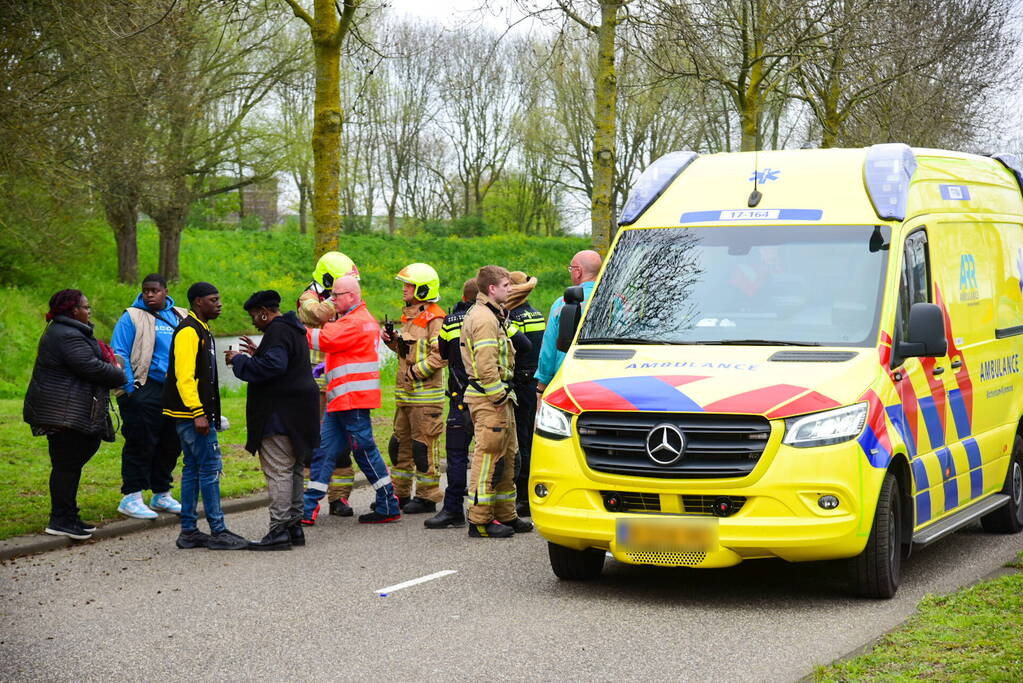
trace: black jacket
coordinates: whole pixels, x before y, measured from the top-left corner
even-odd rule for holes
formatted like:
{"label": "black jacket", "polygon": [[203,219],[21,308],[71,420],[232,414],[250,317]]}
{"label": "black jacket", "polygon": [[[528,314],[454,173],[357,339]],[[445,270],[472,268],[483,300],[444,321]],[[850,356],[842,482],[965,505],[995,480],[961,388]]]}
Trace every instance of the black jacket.
{"label": "black jacket", "polygon": [[[220,430],[221,404],[220,400],[215,341],[209,329],[204,325],[191,312],[175,329],[171,345],[167,374],[163,388],[163,414],[177,419],[193,419],[205,416],[213,428]],[[198,343],[195,349],[194,372],[201,407],[190,409],[184,404],[177,387],[176,366],[176,353],[188,353],[192,351],[180,347],[178,343],[179,336],[182,331],[190,328],[194,329],[198,337]]]}
{"label": "black jacket", "polygon": [[304,460],[319,443],[320,428],[319,417],[319,389],[313,378],[305,326],[300,323],[295,312],[288,312],[272,321],[266,329],[255,353],[251,358],[244,355],[236,356],[233,362],[233,372],[238,378],[249,383],[246,404],[247,432],[246,450],[255,454],[259,448],[265,432],[265,426],[271,416],[276,415],[284,431],[291,439],[296,457]]}
{"label": "black jacket", "polygon": [[474,302],[458,301],[452,311],[444,318],[439,339],[439,349],[441,356],[448,361],[448,396],[454,400],[461,401],[468,383],[468,377],[463,364],[460,347],[461,328],[466,314]]}
{"label": "black jacket", "polygon": [[532,306],[528,301],[509,311],[509,319],[530,342],[529,350],[523,350],[517,346],[515,363],[516,383],[531,380],[537,368],[544,332],[546,326],[543,314]]}
{"label": "black jacket", "polygon": [[120,368],[103,360],[99,345],[93,334],[93,327],[66,316],[57,316],[47,327],[39,342],[36,361],[24,401],[23,418],[32,428],[33,434],[42,435],[66,428],[89,434],[98,434],[111,442],[114,438],[113,429],[108,410],[110,389],[123,385],[126,381],[124,373]]}

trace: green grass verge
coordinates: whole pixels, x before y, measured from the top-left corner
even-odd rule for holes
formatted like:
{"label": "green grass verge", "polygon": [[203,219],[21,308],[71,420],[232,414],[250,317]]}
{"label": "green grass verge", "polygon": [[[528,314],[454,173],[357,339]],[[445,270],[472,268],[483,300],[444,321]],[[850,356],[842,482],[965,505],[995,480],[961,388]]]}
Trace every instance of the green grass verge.
{"label": "green grass verge", "polygon": [[[0,539],[42,531],[48,521],[49,511],[48,484],[50,469],[46,437],[32,437],[28,425],[22,422],[22,401],[17,399],[0,399],[0,511]],[[237,497],[265,489],[265,481],[259,467],[258,458],[245,451],[245,392],[233,391],[222,399],[223,412],[231,421],[231,428],[219,435],[224,463],[224,477],[221,483],[222,498]],[[100,450],[84,467],[77,500],[84,519],[101,524],[120,518],[116,510],[121,497],[120,455],[123,441],[119,433],[116,443],[102,443]],[[387,459],[386,446],[391,435],[394,410],[393,395],[395,365],[392,361],[382,369],[383,408],[373,411],[374,434],[382,453]],[[180,495],[179,479],[181,464],[180,458],[175,474],[175,497]],[[443,448],[443,437],[437,448]]]}
{"label": "green grass verge", "polygon": [[[915,616],[904,625],[882,638],[869,653],[825,667],[818,667],[814,675],[815,681],[908,681],[912,680],[947,681],[1023,681],[1023,572],[1018,572],[985,581],[947,596],[929,596],[922,601]],[[1023,570],[1023,552],[1013,566]]]}
{"label": "green grass verge", "polygon": [[[546,238],[507,234],[476,238],[394,237],[374,234],[342,236],[340,249],[353,258],[360,268],[364,297],[369,308],[379,319],[400,317],[402,288],[393,276],[406,264],[423,261],[434,266],[441,278],[441,305],[449,309],[460,297],[462,284],[482,265],[497,264],[537,276],[538,286],[530,300],[544,312],[570,282],[566,268],[574,252],[588,247],[588,240],[577,238]],[[170,286],[171,297],[184,306],[188,284],[205,279],[219,286],[224,304],[223,315],[211,324],[216,335],[233,335],[254,331],[241,305],[254,290],[275,289],[281,293],[284,307],[292,307],[304,287],[308,285],[314,265],[311,236],[285,231],[210,231],[187,229],[181,240],[181,281]],[[83,227],[83,241],[90,246],[75,260],[53,273],[52,264],[38,264],[36,285],[0,288],[0,398],[22,398],[29,379],[50,295],[66,286],[83,290],[90,299],[98,338],[108,340],[123,309],[134,301],[139,285],[116,283],[115,249],[110,230],[95,224]],[[158,252],[158,234],[153,226],[143,224],[139,231],[140,277],[156,269]]]}

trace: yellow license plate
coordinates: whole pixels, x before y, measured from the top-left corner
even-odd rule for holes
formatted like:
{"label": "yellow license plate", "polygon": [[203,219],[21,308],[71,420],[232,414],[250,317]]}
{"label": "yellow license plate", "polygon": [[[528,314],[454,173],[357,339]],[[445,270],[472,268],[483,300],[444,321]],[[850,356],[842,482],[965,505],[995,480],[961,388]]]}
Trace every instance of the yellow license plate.
{"label": "yellow license plate", "polygon": [[627,518],[618,520],[616,527],[616,545],[627,551],[698,552],[708,552],[716,549],[718,541],[718,518],[688,518],[671,517],[645,519]]}

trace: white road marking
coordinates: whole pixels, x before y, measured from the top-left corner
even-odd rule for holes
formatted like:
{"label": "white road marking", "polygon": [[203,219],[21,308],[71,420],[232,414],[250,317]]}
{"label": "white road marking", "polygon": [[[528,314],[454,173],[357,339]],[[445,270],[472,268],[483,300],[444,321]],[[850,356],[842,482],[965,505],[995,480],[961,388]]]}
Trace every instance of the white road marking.
{"label": "white road marking", "polygon": [[456,570],[444,570],[418,578],[376,590],[376,593],[383,596],[392,592],[406,588],[439,578],[456,573]]}

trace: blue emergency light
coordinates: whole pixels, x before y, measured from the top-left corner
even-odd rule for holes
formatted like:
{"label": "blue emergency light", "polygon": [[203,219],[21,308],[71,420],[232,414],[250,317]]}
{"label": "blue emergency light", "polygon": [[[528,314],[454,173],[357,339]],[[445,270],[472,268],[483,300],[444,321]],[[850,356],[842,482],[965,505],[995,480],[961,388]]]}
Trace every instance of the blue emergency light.
{"label": "blue emergency light", "polygon": [[867,191],[878,217],[884,220],[905,220],[910,181],[917,167],[915,156],[911,148],[903,143],[875,144],[868,148],[864,168]]}
{"label": "blue emergency light", "polygon": [[677,151],[663,155],[645,169],[633,187],[618,224],[622,226],[629,225],[635,222],[644,211],[649,208],[652,203],[658,199],[671,182],[698,157],[698,153],[690,151]]}

